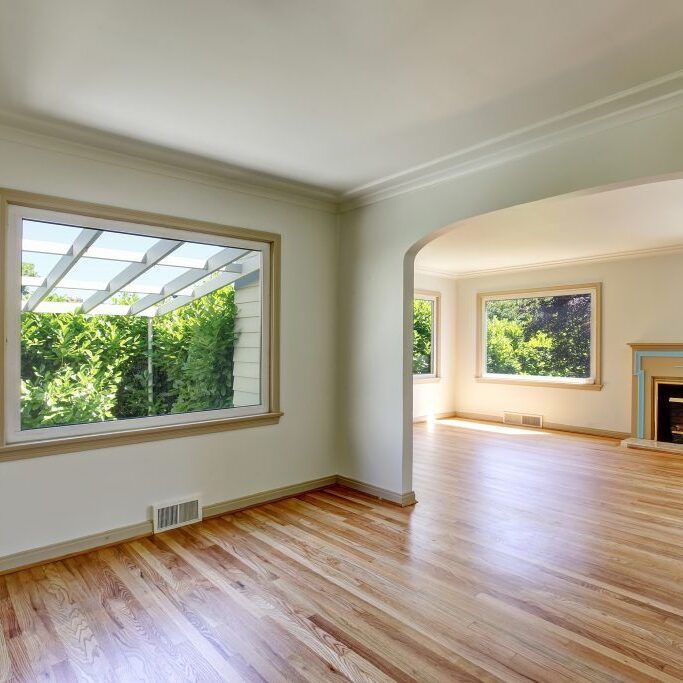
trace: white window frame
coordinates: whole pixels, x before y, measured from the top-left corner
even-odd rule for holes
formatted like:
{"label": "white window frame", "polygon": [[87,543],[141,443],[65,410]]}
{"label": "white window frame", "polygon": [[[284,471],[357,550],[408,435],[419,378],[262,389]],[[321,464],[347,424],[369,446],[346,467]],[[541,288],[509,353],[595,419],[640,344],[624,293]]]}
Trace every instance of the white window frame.
{"label": "white window frame", "polygon": [[421,290],[415,290],[413,300],[423,300],[430,301],[432,305],[431,346],[432,351],[431,356],[431,372],[425,373],[413,374],[413,379],[415,382],[424,381],[438,381],[440,376],[440,293],[431,291]]}
{"label": "white window frame", "polygon": [[[601,282],[588,284],[538,288],[514,291],[483,293],[478,294],[478,341],[477,345],[478,359],[477,365],[478,371],[477,380],[494,382],[536,385],[564,386],[574,388],[601,388]],[[486,306],[489,301],[578,295],[588,293],[591,297],[591,318],[590,357],[591,371],[589,378],[567,378],[552,376],[514,375],[487,372],[487,344],[488,338]]]}
{"label": "white window frame", "polygon": [[[5,307],[4,391],[5,441],[8,445],[114,433],[135,431],[158,427],[187,425],[220,421],[229,418],[264,415],[270,411],[270,374],[271,266],[271,243],[171,227],[94,217],[62,211],[10,204],[8,208],[7,231],[5,237]],[[21,229],[23,219],[43,221],[64,225],[193,242],[261,251],[262,257],[260,282],[261,294],[261,400],[258,405],[99,422],[22,430],[20,417],[21,377],[21,273],[22,251]]]}

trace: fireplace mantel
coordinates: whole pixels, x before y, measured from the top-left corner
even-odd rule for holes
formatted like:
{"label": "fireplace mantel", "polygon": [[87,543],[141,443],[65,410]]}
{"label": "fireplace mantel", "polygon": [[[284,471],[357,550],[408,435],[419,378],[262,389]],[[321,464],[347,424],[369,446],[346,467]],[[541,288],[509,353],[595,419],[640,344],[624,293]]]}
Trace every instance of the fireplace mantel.
{"label": "fireplace mantel", "polygon": [[654,416],[655,383],[670,380],[683,381],[683,342],[650,343],[636,342],[630,344],[633,362],[631,438],[626,440],[625,445],[632,447],[645,447],[679,453],[683,453],[681,445],[655,441]]}

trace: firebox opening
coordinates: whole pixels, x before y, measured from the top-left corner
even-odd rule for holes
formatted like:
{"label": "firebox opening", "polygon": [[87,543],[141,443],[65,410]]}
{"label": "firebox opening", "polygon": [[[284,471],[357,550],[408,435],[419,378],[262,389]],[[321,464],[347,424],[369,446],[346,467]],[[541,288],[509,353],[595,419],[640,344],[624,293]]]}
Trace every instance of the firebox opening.
{"label": "firebox opening", "polygon": [[655,404],[656,408],[655,421],[655,437],[657,441],[683,444],[683,382],[676,382],[658,381],[655,385]]}

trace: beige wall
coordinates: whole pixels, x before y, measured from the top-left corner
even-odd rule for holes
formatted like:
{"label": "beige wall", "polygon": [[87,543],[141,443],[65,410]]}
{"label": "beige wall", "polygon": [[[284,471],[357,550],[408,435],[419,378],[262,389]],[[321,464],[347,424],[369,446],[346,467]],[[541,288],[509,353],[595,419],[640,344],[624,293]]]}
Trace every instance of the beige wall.
{"label": "beige wall", "polygon": [[0,128],[0,186],[275,232],[282,233],[281,404],[286,416],[277,425],[99,450],[0,463],[0,556],[145,521],[152,503],[199,492],[209,504],[337,473],[335,387],[337,217],[319,209],[227,189],[225,185],[203,176],[184,173],[117,155],[109,154],[39,136],[24,136]]}
{"label": "beige wall", "polygon": [[[675,314],[680,308],[680,297],[683,290],[683,254],[642,259],[631,259],[459,280],[457,295],[457,333],[458,365],[456,397],[457,411],[501,417],[504,410],[542,414],[547,421],[572,426],[593,428],[630,433],[632,375],[630,342],[683,342],[683,315]],[[476,298],[478,292],[513,290],[588,282],[603,282],[602,357],[603,390],[599,391],[492,384],[476,382]]]}
{"label": "beige wall", "polygon": [[440,370],[438,379],[415,380],[413,386],[413,417],[418,420],[441,414],[452,412],[456,409],[455,393],[456,381],[456,280],[415,273],[415,289],[440,293],[440,317],[438,345],[440,360]]}

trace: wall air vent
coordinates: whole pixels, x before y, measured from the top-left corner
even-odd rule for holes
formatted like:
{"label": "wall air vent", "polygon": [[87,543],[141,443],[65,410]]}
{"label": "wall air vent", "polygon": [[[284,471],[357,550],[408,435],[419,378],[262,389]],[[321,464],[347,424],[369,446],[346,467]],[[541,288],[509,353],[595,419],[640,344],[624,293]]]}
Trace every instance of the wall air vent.
{"label": "wall air vent", "polygon": [[198,496],[169,503],[153,505],[153,515],[154,533],[157,533],[201,521],[202,517],[202,508],[200,498]]}
{"label": "wall air vent", "polygon": [[504,412],[503,422],[506,424],[518,426],[537,428],[543,428],[543,417],[540,415],[534,415],[509,412]]}

